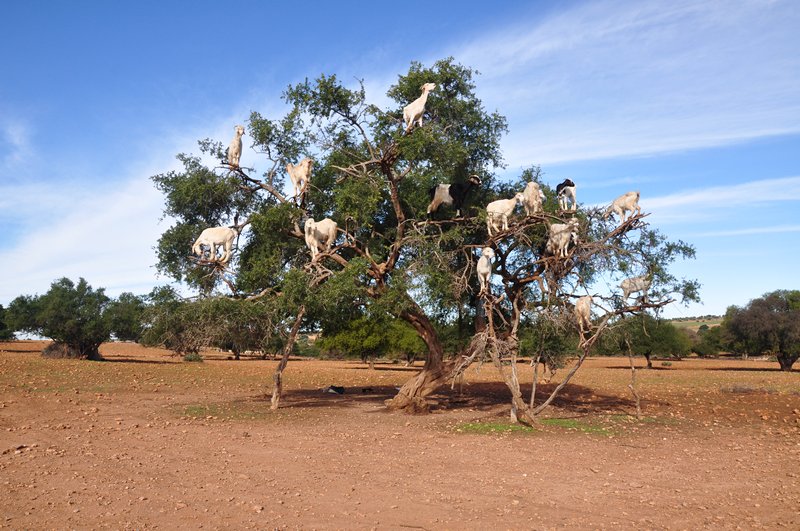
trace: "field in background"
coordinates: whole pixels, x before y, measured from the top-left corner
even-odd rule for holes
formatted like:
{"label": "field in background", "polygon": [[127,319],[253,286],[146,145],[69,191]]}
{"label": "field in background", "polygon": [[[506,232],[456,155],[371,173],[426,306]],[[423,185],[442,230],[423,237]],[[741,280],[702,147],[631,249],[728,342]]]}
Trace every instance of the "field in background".
{"label": "field in background", "polygon": [[[782,373],[775,362],[732,360],[656,360],[654,370],[636,370],[637,390],[642,397],[643,419],[636,420],[628,358],[590,358],[542,421],[531,429],[508,423],[508,392],[492,365],[468,370],[463,387],[443,388],[435,398],[439,406],[427,416],[388,413],[382,405],[418,369],[379,363],[372,368],[354,361],[291,360],[286,372],[284,408],[271,413],[268,397],[275,360],[228,361],[225,353],[209,352],[205,363],[186,363],[164,351],[131,344],[106,344],[100,349],[107,362],[44,359],[37,354],[45,342],[0,343],[0,476],[5,492],[0,502],[0,528],[108,527],[352,528],[597,528],[800,527],[800,372]],[[566,371],[560,370],[551,383],[539,383],[536,401],[541,401]],[[530,393],[531,368],[523,365],[523,392]],[[343,396],[320,391],[328,385],[345,386]]]}

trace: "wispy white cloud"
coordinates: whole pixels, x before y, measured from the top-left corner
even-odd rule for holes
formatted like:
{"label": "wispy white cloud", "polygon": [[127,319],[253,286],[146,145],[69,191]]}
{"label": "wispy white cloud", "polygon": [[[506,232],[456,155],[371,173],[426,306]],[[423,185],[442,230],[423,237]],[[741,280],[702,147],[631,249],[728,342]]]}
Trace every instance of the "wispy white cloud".
{"label": "wispy white cloud", "polygon": [[760,227],[756,227],[732,230],[701,232],[690,235],[695,238],[708,237],[731,237],[753,235],[775,234],[800,232],[800,225],[777,225],[779,226]]}
{"label": "wispy white cloud", "polygon": [[720,208],[735,207],[740,205],[767,202],[796,201],[800,200],[800,176],[781,178],[757,180],[734,185],[722,186],[716,186],[680,192],[656,198],[641,200],[649,209],[660,210],[678,207],[699,206],[706,208]]}
{"label": "wispy white cloud", "polygon": [[29,125],[21,121],[15,120],[0,123],[0,168],[8,168],[17,167],[29,159],[32,152],[30,141],[31,132]]}
{"label": "wispy white cloud", "polygon": [[800,57],[796,52],[800,43],[796,30],[800,22],[800,12],[792,2],[629,2],[608,1],[586,3],[532,23],[528,20],[454,48],[454,55],[464,63],[475,67],[484,74],[477,81],[487,107],[500,109],[511,117],[510,134],[503,147],[511,166],[650,154],[723,145],[754,138],[800,132]]}

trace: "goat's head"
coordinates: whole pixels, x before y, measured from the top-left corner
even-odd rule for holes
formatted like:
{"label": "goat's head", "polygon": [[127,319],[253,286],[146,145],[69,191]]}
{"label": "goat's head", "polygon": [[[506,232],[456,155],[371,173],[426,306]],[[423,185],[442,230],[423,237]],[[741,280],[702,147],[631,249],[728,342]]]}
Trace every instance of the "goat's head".
{"label": "goat's head", "polygon": [[436,88],[436,84],[428,82],[422,85],[421,85],[420,89],[423,93],[432,91]]}
{"label": "goat's head", "polygon": [[244,135],[244,127],[240,125],[236,125],[235,128],[236,135],[240,137]]}
{"label": "goat's head", "polygon": [[470,175],[468,179],[468,183],[470,183],[473,185],[478,186],[482,184],[482,182],[480,179],[477,175]]}
{"label": "goat's head", "polygon": [[490,259],[494,257],[496,255],[495,254],[494,250],[490,247],[483,247],[481,255]]}

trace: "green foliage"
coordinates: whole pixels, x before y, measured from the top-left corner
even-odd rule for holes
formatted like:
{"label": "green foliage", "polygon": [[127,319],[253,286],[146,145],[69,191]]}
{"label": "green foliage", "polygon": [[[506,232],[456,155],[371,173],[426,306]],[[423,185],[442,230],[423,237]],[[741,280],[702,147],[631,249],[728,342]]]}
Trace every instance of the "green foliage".
{"label": "green foliage", "polygon": [[112,335],[118,340],[123,341],[139,341],[143,331],[143,315],[145,310],[146,304],[143,297],[137,296],[129,292],[124,292],[115,300],[111,301],[106,311],[109,324]]}
{"label": "green foliage", "polygon": [[411,326],[401,320],[385,315],[376,315],[368,314],[348,322],[344,328],[329,336],[323,336],[317,343],[318,348],[324,353],[338,355],[346,357],[359,357],[364,361],[370,358],[385,357],[398,357],[411,360],[424,353],[425,346]]}
{"label": "green foliage", "polygon": [[182,355],[199,353],[202,348],[213,347],[231,350],[238,359],[241,352],[248,350],[271,351],[275,345],[275,338],[281,328],[280,318],[285,316],[280,309],[268,304],[268,300],[247,300],[216,297],[190,301],[182,300],[171,287],[156,288],[150,296],[151,303],[144,313],[145,331],[142,337],[142,343],[151,346],[162,346]]}
{"label": "green foliage", "polygon": [[723,326],[730,336],[730,345],[733,351],[752,355],[775,354],[782,370],[789,371],[800,356],[800,290],[778,290],[764,295],[751,301],[743,308],[733,306],[728,309],[723,321]]}
{"label": "green foliage", "polygon": [[598,348],[598,353],[608,355],[628,354],[630,345],[630,352],[635,355],[652,356],[669,356],[680,358],[688,355],[691,345],[689,336],[683,331],[666,321],[658,320],[647,314],[642,314],[620,319],[616,324],[615,328],[608,334],[604,336]]}
{"label": "green foliage", "polygon": [[714,356],[725,350],[723,334],[723,326],[717,326],[709,327],[706,325],[701,325],[698,330],[695,341],[692,346],[692,350],[701,356]]}
{"label": "green foliage", "polygon": [[578,341],[577,333],[566,327],[563,321],[540,318],[523,326],[519,336],[519,354],[525,357],[538,358],[552,370],[562,368],[565,364],[568,357],[574,354],[577,349]]}
{"label": "green foliage", "polygon": [[6,311],[2,305],[0,305],[0,340],[12,340],[15,338],[12,328],[11,330],[6,321]]}
{"label": "green foliage", "polygon": [[110,301],[102,287],[94,291],[82,277],[76,285],[71,279],[63,278],[52,283],[48,292],[41,296],[20,296],[13,300],[8,309],[9,323],[14,330],[43,336],[68,346],[79,356],[91,359],[101,359],[98,349],[101,343],[109,339],[111,329],[106,311]]}

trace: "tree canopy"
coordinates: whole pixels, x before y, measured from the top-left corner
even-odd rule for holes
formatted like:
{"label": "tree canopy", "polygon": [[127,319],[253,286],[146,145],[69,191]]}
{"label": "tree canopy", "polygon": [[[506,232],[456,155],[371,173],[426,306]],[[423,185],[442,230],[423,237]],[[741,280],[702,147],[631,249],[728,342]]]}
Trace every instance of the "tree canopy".
{"label": "tree canopy", "polygon": [[9,323],[12,329],[50,338],[55,342],[55,349],[66,347],[62,352],[69,356],[100,359],[99,348],[100,344],[109,339],[111,329],[105,312],[110,300],[105,294],[103,287],[95,290],[82,278],[76,283],[67,278],[62,278],[52,283],[47,293],[40,296],[20,296],[12,301],[8,309]]}
{"label": "tree canopy", "polygon": [[753,355],[772,354],[776,356],[782,370],[789,371],[800,356],[800,290],[776,290],[753,300],[743,307],[730,306],[724,318],[723,327],[730,336],[732,349],[736,352]]}

